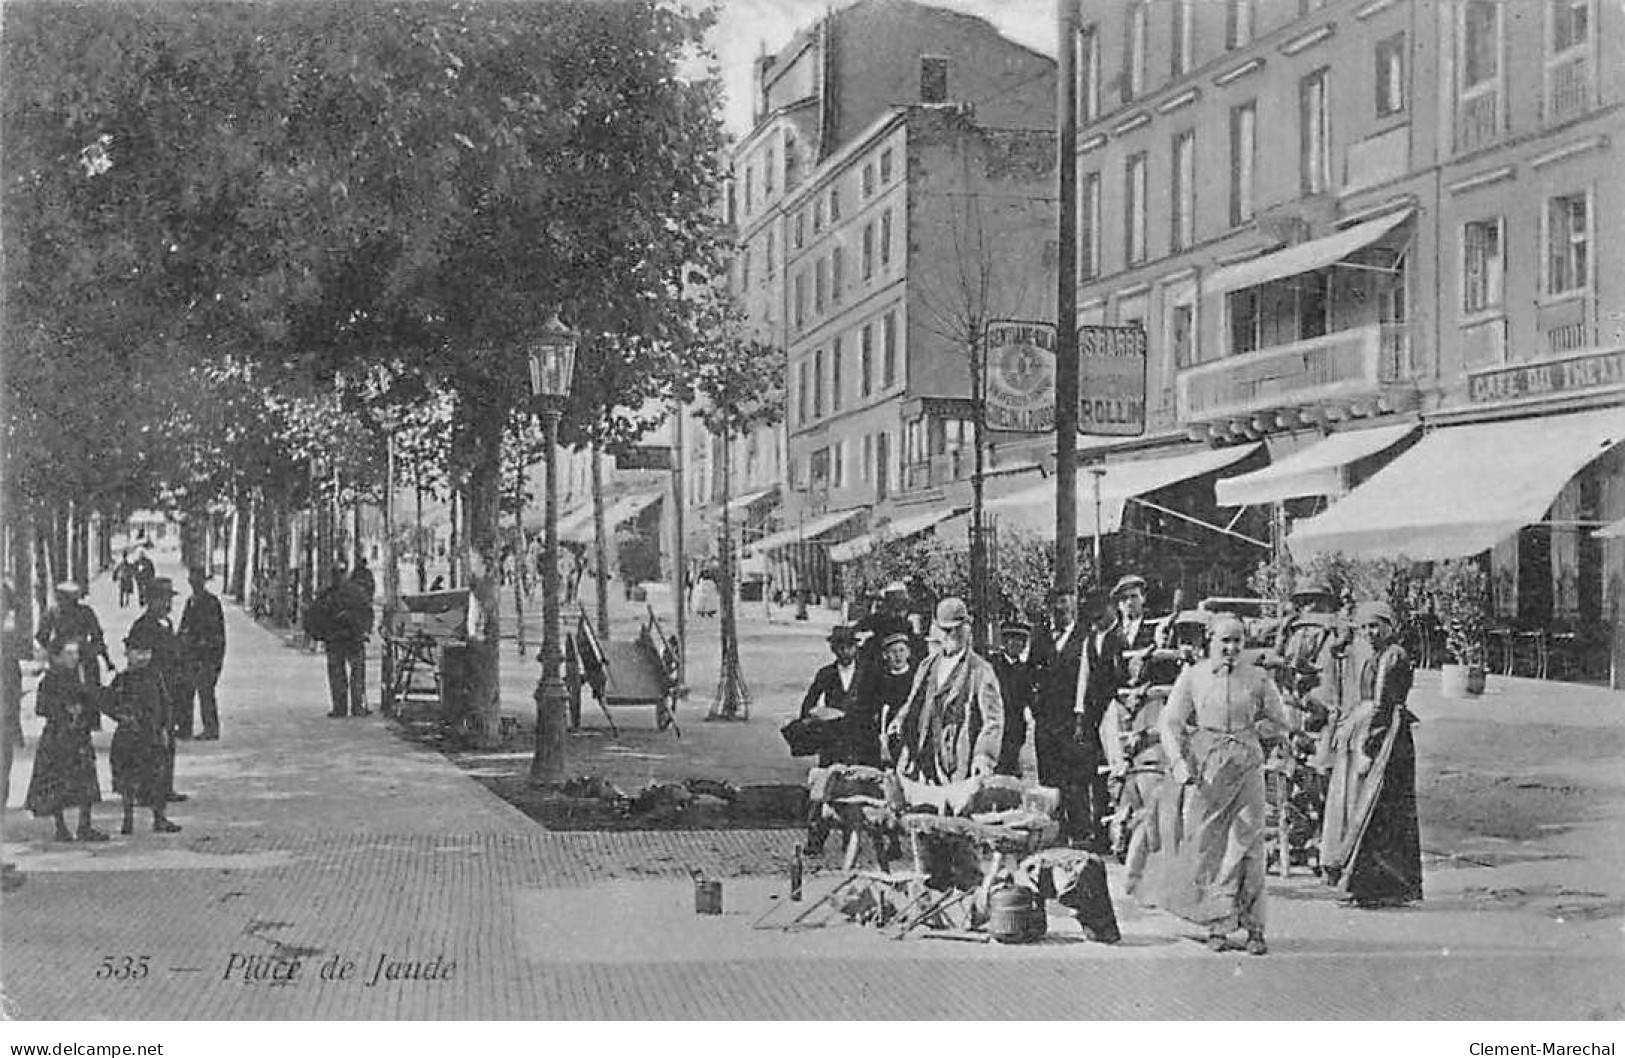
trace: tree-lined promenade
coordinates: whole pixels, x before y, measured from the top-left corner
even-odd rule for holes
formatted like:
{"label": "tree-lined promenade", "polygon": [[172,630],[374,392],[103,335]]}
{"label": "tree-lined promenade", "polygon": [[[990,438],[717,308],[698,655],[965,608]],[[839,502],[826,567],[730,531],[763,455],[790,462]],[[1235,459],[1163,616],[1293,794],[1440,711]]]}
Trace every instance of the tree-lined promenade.
{"label": "tree-lined promenade", "polygon": [[386,480],[458,502],[458,544],[473,595],[495,614],[501,513],[523,502],[523,470],[541,457],[525,364],[532,337],[557,312],[581,338],[574,386],[561,423],[563,443],[600,449],[628,442],[652,425],[628,409],[739,388],[716,380],[751,358],[714,286],[728,249],[717,203],[723,143],[717,80],[702,73],[710,13],[686,14],[651,0],[607,3],[277,5],[173,3],[7,5],[4,18],[5,521],[8,577],[39,605],[54,578],[87,579],[111,554],[91,555],[87,525],[151,506],[179,512],[193,528],[228,510],[236,536],[226,590],[241,597],[258,576],[284,612],[340,556],[335,511],[382,500]]}

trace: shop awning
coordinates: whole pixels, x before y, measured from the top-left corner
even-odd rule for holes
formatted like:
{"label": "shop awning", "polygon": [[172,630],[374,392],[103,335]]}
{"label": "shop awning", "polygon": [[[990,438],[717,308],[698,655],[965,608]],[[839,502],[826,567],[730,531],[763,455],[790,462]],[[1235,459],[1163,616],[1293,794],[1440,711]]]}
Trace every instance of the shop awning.
{"label": "shop awning", "polygon": [[[1257,450],[1257,443],[1217,449],[1207,449],[1130,462],[1105,464],[1100,475],[1100,529],[1103,535],[1120,531],[1124,507],[1129,500],[1231,465]],[[1051,481],[986,503],[988,512],[998,516],[1000,529],[1014,526],[1051,539],[1055,529],[1056,482]],[[1077,525],[1080,536],[1092,536],[1095,530],[1095,469],[1080,465],[1077,474]]]}
{"label": "shop awning", "polygon": [[866,555],[882,540],[889,541],[907,539],[932,529],[941,523],[964,512],[968,508],[960,507],[938,507],[927,511],[896,518],[874,531],[831,546],[829,550],[829,559],[837,563],[848,562]]}
{"label": "shop awning", "polygon": [[730,516],[742,514],[759,503],[764,503],[777,497],[779,487],[775,485],[767,488],[750,492],[736,497],[727,504],[727,510]]}
{"label": "shop awning", "polygon": [[1541,520],[1563,486],[1586,465],[1625,439],[1625,407],[1448,427],[1435,430],[1323,514],[1300,523],[1286,541],[1295,559],[1301,563],[1314,554],[1340,551],[1351,556],[1400,555],[1419,561],[1468,556],[1487,550],[1522,527]]}
{"label": "shop awning", "polygon": [[1325,268],[1376,242],[1413,215],[1411,209],[1403,209],[1359,224],[1342,231],[1218,270],[1209,277],[1203,287],[1206,293],[1225,293]]}
{"label": "shop awning", "polygon": [[[663,498],[664,494],[663,490],[624,496],[606,505],[604,519],[606,533],[613,534],[620,525],[635,518],[649,507]],[[572,520],[568,526],[561,523],[558,534],[560,539],[576,543],[589,544],[594,541],[594,520],[590,503],[581,517]]]}
{"label": "shop awning", "polygon": [[1239,507],[1311,496],[1340,496],[1347,491],[1345,468],[1391,447],[1416,431],[1416,424],[1400,424],[1333,434],[1267,467],[1246,474],[1218,479],[1215,484],[1216,501],[1220,506]]}
{"label": "shop awning", "polygon": [[1593,535],[1602,538],[1625,538],[1625,519],[1621,519],[1596,530]]}
{"label": "shop awning", "polygon": [[748,544],[747,549],[752,552],[760,553],[799,543],[816,543],[822,536],[847,524],[865,512],[868,508],[858,507],[823,514],[809,518],[797,525]]}
{"label": "shop awning", "polygon": [[[571,507],[559,515],[558,525],[561,538],[566,529],[584,521],[590,527],[592,512],[592,505],[588,503]],[[545,506],[539,502],[526,506],[524,524],[527,529],[540,533],[545,530]]]}

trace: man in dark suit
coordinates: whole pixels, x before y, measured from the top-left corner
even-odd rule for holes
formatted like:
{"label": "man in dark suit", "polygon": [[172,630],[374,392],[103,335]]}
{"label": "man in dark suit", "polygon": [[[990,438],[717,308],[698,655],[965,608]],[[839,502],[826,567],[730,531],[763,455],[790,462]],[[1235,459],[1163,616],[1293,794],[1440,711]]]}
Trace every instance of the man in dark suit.
{"label": "man in dark suit", "polygon": [[1125,655],[1155,646],[1156,624],[1145,616],[1146,580],[1135,573],[1120,577],[1109,594],[1115,611],[1106,626],[1089,635],[1084,664],[1076,689],[1076,740],[1086,761],[1089,847],[1104,854],[1110,849],[1105,820],[1112,810],[1105,774],[1100,773],[1106,759],[1100,733],[1101,721],[1119,689],[1132,684]]}
{"label": "man in dark suit", "polygon": [[1058,595],[1052,606],[1049,630],[1035,636],[1032,654],[1037,666],[1033,703],[1034,741],[1040,783],[1060,790],[1063,835],[1070,840],[1083,840],[1087,835],[1087,761],[1074,736],[1076,692],[1086,635],[1078,625],[1075,594]]}
{"label": "man in dark suit", "polygon": [[216,688],[221,672],[226,649],[226,631],[222,608],[218,597],[208,591],[209,574],[202,566],[189,569],[189,583],[192,592],[182,612],[177,633],[188,667],[187,677],[178,692],[184,700],[181,713],[173,719],[177,738],[188,739],[193,737],[193,700],[195,696],[202,723],[200,740],[218,740],[219,722]]}
{"label": "man in dark suit", "polygon": [[1022,774],[1020,758],[1028,727],[1028,714],[1033,708],[1037,684],[1037,674],[1030,657],[1031,628],[1026,622],[1013,618],[1003,621],[1001,628],[1002,650],[990,659],[999,682],[1005,717],[1004,731],[996,773],[1003,775],[1018,777]]}
{"label": "man in dark suit", "polygon": [[[827,641],[836,659],[818,670],[802,701],[799,716],[825,718],[831,735],[819,751],[818,766],[825,767],[844,762],[849,747],[849,733],[845,722],[849,696],[853,693],[857,669],[858,644],[855,632],[850,626],[839,625],[831,630]],[[831,826],[822,817],[821,806],[814,803],[808,822],[808,835],[804,851],[810,855],[821,855]]]}

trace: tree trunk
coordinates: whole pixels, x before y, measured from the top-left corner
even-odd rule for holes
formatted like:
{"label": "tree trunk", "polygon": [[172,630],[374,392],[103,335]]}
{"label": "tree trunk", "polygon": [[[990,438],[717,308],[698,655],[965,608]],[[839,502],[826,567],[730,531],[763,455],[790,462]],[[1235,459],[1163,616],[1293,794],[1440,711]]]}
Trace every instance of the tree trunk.
{"label": "tree trunk", "polygon": [[53,586],[57,581],[57,568],[53,565],[51,552],[54,540],[54,517],[47,512],[36,510],[31,518],[33,547],[33,592],[36,613],[41,619],[51,603]]}
{"label": "tree trunk", "polygon": [[90,579],[88,547],[88,522],[83,503],[70,501],[68,508],[68,523],[69,561],[72,579],[88,592]]}
{"label": "tree trunk", "polygon": [[744,720],[749,718],[750,695],[740,667],[734,587],[733,558],[729,504],[731,500],[731,434],[725,429],[720,443],[721,485],[720,530],[718,576],[721,658],[720,674],[716,695],[707,719]]}
{"label": "tree trunk", "polygon": [[971,375],[974,449],[972,482],[972,509],[970,535],[970,563],[973,648],[985,657],[988,651],[988,629],[992,615],[988,612],[990,605],[988,555],[984,530],[984,438],[985,430],[984,353],[979,332],[971,337]]}
{"label": "tree trunk", "polygon": [[252,495],[240,492],[234,502],[231,564],[226,587],[229,594],[241,604],[247,602],[247,592],[250,543],[253,534]]}
{"label": "tree trunk", "polygon": [[511,583],[515,614],[515,632],[516,650],[520,657],[524,657],[526,646],[524,611],[524,603],[520,573],[524,558],[523,540],[524,488],[525,467],[521,464],[516,469],[515,481],[516,485],[513,536],[510,546],[513,559]]}
{"label": "tree trunk", "polygon": [[19,635],[31,637],[34,627],[35,599],[35,587],[38,577],[34,564],[35,536],[33,519],[24,511],[11,515],[10,549],[8,567],[15,590],[13,600],[16,607],[16,626]]}
{"label": "tree trunk", "polygon": [[384,609],[387,615],[398,608],[400,591],[397,546],[395,528],[395,494],[396,460],[393,437],[389,437],[387,442],[383,508],[383,540],[381,550],[381,560],[383,564],[382,583],[384,598]]}
{"label": "tree trunk", "polygon": [[420,594],[428,591],[427,556],[428,545],[424,538],[423,511],[423,492],[420,469],[414,464],[415,519],[414,530],[414,551],[416,559],[417,590]]}
{"label": "tree trunk", "polygon": [[454,482],[450,490],[450,525],[447,557],[448,569],[446,585],[448,589],[458,586],[458,568],[459,552],[464,540],[463,525],[464,514],[462,508],[460,487]]}
{"label": "tree trunk", "polygon": [[475,734],[482,749],[498,745],[500,708],[499,702],[500,664],[497,647],[500,637],[499,605],[500,599],[499,529],[502,425],[506,418],[503,409],[485,406],[472,398],[468,403],[471,462],[467,479],[466,516],[468,561],[467,568],[470,606],[480,613],[469,622],[479,633],[469,639],[469,704],[475,726]]}
{"label": "tree trunk", "polygon": [[610,635],[608,592],[607,586],[609,577],[603,489],[602,452],[599,444],[595,439],[590,449],[595,558],[596,614],[599,635],[607,640]]}

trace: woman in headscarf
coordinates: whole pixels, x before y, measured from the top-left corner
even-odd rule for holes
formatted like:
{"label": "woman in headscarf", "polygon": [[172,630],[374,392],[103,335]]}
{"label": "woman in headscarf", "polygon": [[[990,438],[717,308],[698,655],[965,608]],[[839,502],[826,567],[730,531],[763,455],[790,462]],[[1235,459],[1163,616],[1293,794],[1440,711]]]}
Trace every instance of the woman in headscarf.
{"label": "woman in headscarf", "polygon": [[[81,682],[79,672],[81,661],[79,640],[71,638],[58,643],[51,657],[51,667],[36,688],[36,712],[47,720],[38,741],[25,805],[36,817],[53,816],[56,841],[108,841],[108,835],[91,826],[91,806],[101,800],[91,733],[99,714],[95,697],[100,689]],[[78,808],[78,830],[70,833],[63,816],[68,807]]]}
{"label": "woman in headscarf", "polygon": [[1240,661],[1245,629],[1239,618],[1224,614],[1212,623],[1208,658],[1187,668],[1176,681],[1158,724],[1162,746],[1172,765],[1170,782],[1176,785],[1159,798],[1158,848],[1152,853],[1158,869],[1136,879],[1131,891],[1142,903],[1162,907],[1207,929],[1210,950],[1225,951],[1230,933],[1245,929],[1248,953],[1265,955],[1265,803],[1263,739],[1281,737],[1289,723],[1275,684],[1265,669]]}
{"label": "woman in headscarf", "polygon": [[1422,898],[1421,860],[1415,789],[1415,751],[1411,728],[1416,719],[1404,705],[1414,679],[1410,658],[1396,640],[1397,623],[1390,607],[1384,602],[1365,602],[1356,607],[1356,624],[1372,649],[1359,670],[1358,705],[1338,732],[1327,804],[1327,842],[1321,861],[1328,877],[1355,907],[1372,908],[1399,906]]}

